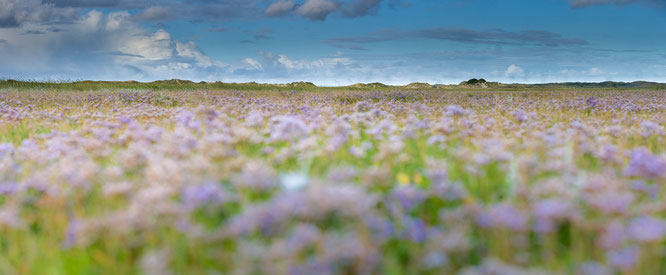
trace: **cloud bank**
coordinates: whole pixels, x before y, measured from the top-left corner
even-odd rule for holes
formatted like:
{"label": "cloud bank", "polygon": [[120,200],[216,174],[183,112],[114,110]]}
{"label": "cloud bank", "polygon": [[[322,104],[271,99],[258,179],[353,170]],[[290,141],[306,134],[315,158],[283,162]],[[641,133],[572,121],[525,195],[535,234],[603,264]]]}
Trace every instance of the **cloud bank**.
{"label": "cloud bank", "polygon": [[312,21],[324,21],[329,15],[338,13],[346,18],[353,18],[376,14],[383,0],[354,0],[350,1],[328,0],[307,0],[302,3],[297,3],[292,0],[278,0],[269,5],[265,11],[265,15],[272,17],[283,17],[288,15],[295,14]]}
{"label": "cloud bank", "polygon": [[[203,71],[224,71],[227,65],[214,61],[198,48],[195,42],[184,42],[172,39],[170,33],[162,29],[152,32],[145,29],[135,22],[129,12],[113,12],[106,15],[93,9],[67,24],[60,25],[57,32],[50,30],[48,25],[40,25],[30,24],[22,27],[0,29],[0,37],[5,38],[0,54],[4,64],[1,70],[11,69],[19,72],[49,74],[55,77],[91,77],[105,79],[109,76],[136,79],[144,79],[193,76]],[[90,71],[98,72],[91,76]],[[31,32],[35,35],[25,35]]]}
{"label": "cloud bank", "polygon": [[571,0],[570,3],[572,8],[582,8],[592,6],[607,5],[611,4],[618,5],[639,4],[643,4],[646,6],[654,8],[666,8],[666,1],[662,0]]}
{"label": "cloud bank", "polygon": [[17,27],[28,23],[42,24],[68,23],[77,18],[80,12],[78,9],[71,7],[57,7],[52,4],[43,3],[39,0],[0,0],[0,28],[4,28]]}
{"label": "cloud bank", "polygon": [[178,20],[187,20],[197,22],[223,22],[241,18],[255,19],[267,16],[271,17],[298,16],[313,21],[322,21],[332,14],[338,14],[345,18],[354,18],[369,15],[376,14],[383,0],[303,0],[299,1],[291,0],[262,1],[252,0],[191,0],[177,1],[155,0],[12,0],[0,0],[0,27],[15,27],[25,23],[44,23],[67,22],[74,20],[86,9],[106,9],[118,11],[137,11],[132,18],[138,21],[155,21],[162,22]]}
{"label": "cloud bank", "polygon": [[393,29],[388,29],[375,33],[363,36],[347,37],[329,39],[324,42],[334,45],[360,44],[369,43],[402,40],[429,39],[453,41],[457,42],[479,44],[506,45],[537,45],[554,47],[561,46],[574,46],[587,45],[589,42],[583,39],[575,38],[568,38],[564,37],[560,34],[542,30],[528,30],[513,32],[501,30],[483,31],[460,28],[448,28],[441,27],[437,28],[429,28],[405,31]]}

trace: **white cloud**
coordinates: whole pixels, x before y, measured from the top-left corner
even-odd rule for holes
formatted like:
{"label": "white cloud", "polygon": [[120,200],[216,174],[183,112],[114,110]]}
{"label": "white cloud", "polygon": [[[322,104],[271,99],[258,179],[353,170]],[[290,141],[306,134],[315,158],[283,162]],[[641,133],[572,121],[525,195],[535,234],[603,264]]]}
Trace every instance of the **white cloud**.
{"label": "white cloud", "polygon": [[381,74],[382,80],[387,80],[390,84],[396,81],[392,78],[390,80],[385,76],[392,73],[390,68],[382,67],[373,68],[360,64],[338,52],[324,57],[310,59],[302,58],[295,58],[282,54],[274,54],[271,52],[258,51],[259,59],[249,57],[244,59],[241,65],[236,67],[234,71],[223,79],[228,79],[233,82],[258,81],[272,83],[284,83],[296,81],[308,81],[316,83],[318,85],[343,85],[352,84],[358,82],[365,82],[369,79],[373,79]]}
{"label": "white cloud", "polygon": [[[174,51],[173,44],[170,38],[170,34],[164,30],[159,30],[151,35],[136,35],[128,37],[124,37],[125,40],[118,49],[121,52],[134,55],[141,56],[140,59],[154,60],[165,60],[174,56]],[[139,58],[138,56],[133,58]]]}
{"label": "white cloud", "polygon": [[506,69],[505,74],[505,76],[508,77],[512,78],[515,77],[521,77],[525,75],[524,69],[514,64],[512,64]]}
{"label": "white cloud", "polygon": [[285,67],[285,68],[290,69],[299,69],[303,68],[307,66],[307,62],[298,61],[294,61],[288,58],[287,56],[281,54],[276,58],[277,62]]}
{"label": "white cloud", "polygon": [[275,2],[268,6],[265,12],[266,15],[274,17],[283,16],[293,10],[296,5],[294,1],[292,0],[281,0],[276,2]]}
{"label": "white cloud", "polygon": [[196,61],[197,65],[204,67],[210,67],[214,65],[213,60],[199,49],[195,42],[190,41],[186,43],[176,42],[176,51],[178,56],[192,58]]}
{"label": "white cloud", "polygon": [[342,3],[329,0],[307,0],[304,4],[299,7],[296,11],[299,15],[312,21],[316,21],[317,20],[321,21],[325,20],[328,15],[337,11],[340,7]]}
{"label": "white cloud", "polygon": [[257,60],[250,58],[245,58],[243,61],[249,68],[257,70],[262,70],[263,68],[263,67]]}
{"label": "white cloud", "polygon": [[116,12],[108,14],[107,18],[106,19],[105,29],[108,31],[114,31],[118,30],[123,27],[126,22],[130,16],[129,12],[123,11],[121,12]]}
{"label": "white cloud", "polygon": [[330,57],[321,58],[313,60],[297,59],[292,59],[283,54],[276,55],[271,52],[264,52],[260,51],[259,54],[262,58],[264,64],[262,65],[264,68],[269,67],[280,68],[290,70],[309,70],[321,68],[330,68],[339,65],[348,65],[352,64],[352,60],[346,57],[341,56],[337,53]]}
{"label": "white cloud", "polygon": [[78,25],[81,27],[85,28],[87,30],[96,30],[99,26],[100,22],[104,19],[104,14],[98,11],[94,10],[92,10],[86,14],[78,21]]}

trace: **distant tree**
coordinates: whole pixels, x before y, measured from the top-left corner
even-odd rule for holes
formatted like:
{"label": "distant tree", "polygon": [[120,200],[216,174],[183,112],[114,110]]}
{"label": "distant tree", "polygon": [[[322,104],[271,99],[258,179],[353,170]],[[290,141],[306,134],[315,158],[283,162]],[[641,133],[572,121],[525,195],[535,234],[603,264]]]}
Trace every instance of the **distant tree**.
{"label": "distant tree", "polygon": [[478,80],[480,84],[481,83],[485,83],[488,82],[484,79],[482,78]]}
{"label": "distant tree", "polygon": [[467,81],[468,86],[469,85],[474,85],[479,83],[479,80],[475,79],[477,78],[473,78]]}

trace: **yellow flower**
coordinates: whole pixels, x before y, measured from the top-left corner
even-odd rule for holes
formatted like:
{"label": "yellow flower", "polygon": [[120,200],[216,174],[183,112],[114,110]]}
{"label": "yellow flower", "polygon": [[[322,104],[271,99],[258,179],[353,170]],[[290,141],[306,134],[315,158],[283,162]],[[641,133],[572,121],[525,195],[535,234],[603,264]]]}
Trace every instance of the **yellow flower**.
{"label": "yellow flower", "polygon": [[410,183],[410,179],[408,175],[404,173],[400,172],[402,173],[398,173],[396,177],[398,182],[403,185],[408,185]]}
{"label": "yellow flower", "polygon": [[423,182],[423,178],[419,173],[415,173],[413,179],[414,179],[414,183],[419,184],[421,184]]}

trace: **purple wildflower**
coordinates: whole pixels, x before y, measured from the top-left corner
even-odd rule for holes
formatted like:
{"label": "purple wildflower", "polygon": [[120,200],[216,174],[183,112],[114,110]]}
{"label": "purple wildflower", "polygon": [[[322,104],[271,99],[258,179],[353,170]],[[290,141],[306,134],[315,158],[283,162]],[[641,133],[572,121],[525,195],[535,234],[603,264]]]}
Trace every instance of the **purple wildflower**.
{"label": "purple wildflower", "polygon": [[8,195],[12,194],[17,191],[19,187],[16,182],[8,181],[10,182],[1,182],[0,180],[0,195]]}
{"label": "purple wildflower", "polygon": [[613,274],[612,270],[603,264],[598,262],[593,261],[589,261],[581,264],[578,268],[578,274],[585,275],[611,275]]}
{"label": "purple wildflower", "polygon": [[666,234],[666,222],[662,220],[654,218],[650,216],[643,216],[635,219],[630,222],[627,231],[628,236],[633,239],[637,241],[644,242],[650,242],[659,241],[663,239]]}
{"label": "purple wildflower", "polygon": [[663,130],[661,129],[660,125],[652,121],[647,120],[649,121],[644,121],[641,123],[642,131],[643,129],[642,135],[647,138],[648,137],[652,135],[658,135],[663,134]]}
{"label": "purple wildflower", "polygon": [[623,192],[607,191],[597,194],[596,194],[587,199],[590,204],[596,208],[606,213],[624,213],[635,199],[634,194],[627,192]]}
{"label": "purple wildflower", "polygon": [[653,154],[645,148],[636,148],[631,151],[631,158],[629,163],[624,172],[626,176],[637,177],[644,177],[650,179],[656,179],[662,177],[666,177],[666,159]]}
{"label": "purple wildflower", "polygon": [[196,186],[188,186],[183,189],[181,195],[184,204],[187,209],[192,210],[205,205],[219,205],[225,202],[228,198],[228,194],[222,188],[220,184],[212,182]]}
{"label": "purple wildflower", "polygon": [[119,122],[123,124],[128,124],[134,120],[130,117],[123,116],[119,118],[118,117]]}
{"label": "purple wildflower", "polygon": [[467,112],[463,108],[457,105],[447,105],[445,109],[445,114],[448,116],[461,116],[465,114]]}
{"label": "purple wildflower", "polygon": [[511,112],[511,115],[519,122],[525,122],[529,119],[528,114],[527,114],[522,110],[518,109],[520,110],[515,110]]}
{"label": "purple wildflower", "polygon": [[10,143],[0,143],[0,158],[10,155],[14,150],[14,146]]}
{"label": "purple wildflower", "polygon": [[508,204],[497,204],[477,216],[477,221],[481,227],[490,227],[488,228],[501,227],[513,230],[520,231],[524,230],[527,223],[528,217],[527,213],[525,213]]}
{"label": "purple wildflower", "polygon": [[395,188],[392,193],[393,198],[398,201],[404,211],[410,211],[417,205],[425,199],[426,195],[424,192],[412,186],[401,186]]}
{"label": "purple wildflower", "polygon": [[586,99],[585,104],[590,108],[595,108],[598,104],[598,98],[594,97],[595,96],[591,96]]}
{"label": "purple wildflower", "polygon": [[271,139],[275,141],[289,141],[301,138],[307,135],[310,131],[310,130],[306,123],[302,120],[294,116],[279,116],[271,119],[272,124],[271,127]]}
{"label": "purple wildflower", "polygon": [[83,223],[77,219],[70,219],[65,234],[65,239],[63,243],[64,248],[69,248],[74,246],[79,242],[81,241],[81,236],[80,235],[83,228]]}
{"label": "purple wildflower", "polygon": [[405,228],[407,236],[410,240],[414,242],[421,243],[425,241],[427,236],[427,227],[426,223],[422,220],[418,218],[407,218],[405,222]]}
{"label": "purple wildflower", "polygon": [[608,225],[598,240],[601,247],[607,249],[614,249],[619,247],[626,239],[626,231],[624,226],[621,222],[617,221],[613,221]]}
{"label": "purple wildflower", "polygon": [[428,253],[423,260],[423,264],[428,268],[436,268],[441,267],[445,265],[449,262],[449,259],[446,254],[440,251],[435,251]]}
{"label": "purple wildflower", "polygon": [[615,250],[607,252],[606,256],[610,265],[614,267],[618,268],[622,270],[628,270],[633,268],[636,264],[638,260],[640,253],[640,249],[636,246],[632,246],[619,250]]}

